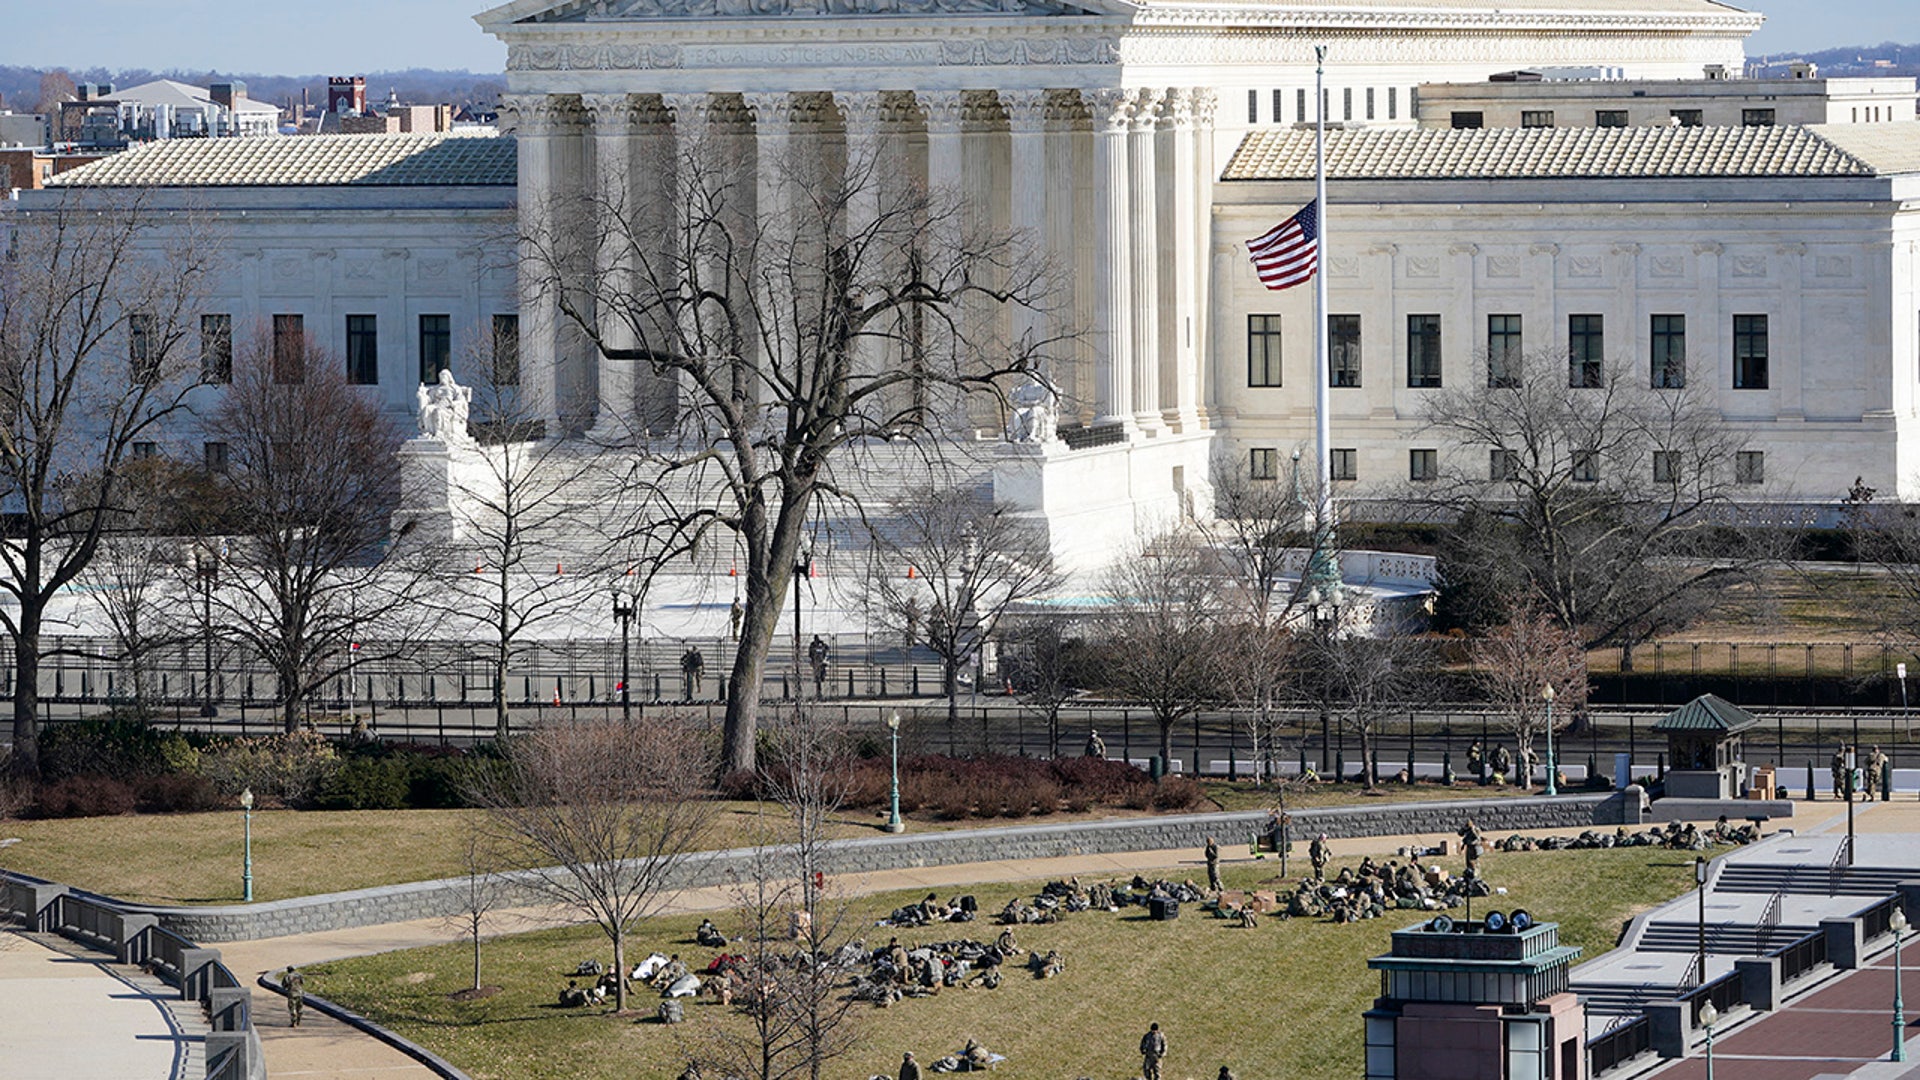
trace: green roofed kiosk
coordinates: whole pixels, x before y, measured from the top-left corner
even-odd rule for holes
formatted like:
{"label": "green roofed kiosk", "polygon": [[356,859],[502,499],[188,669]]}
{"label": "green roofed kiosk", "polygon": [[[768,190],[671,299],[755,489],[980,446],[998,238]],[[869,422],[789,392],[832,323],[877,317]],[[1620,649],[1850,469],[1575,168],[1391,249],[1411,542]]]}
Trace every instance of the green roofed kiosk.
{"label": "green roofed kiosk", "polygon": [[1700,696],[1654,723],[1652,731],[1666,735],[1668,742],[1668,770],[1665,776],[1666,797],[1724,799],[1739,798],[1747,780],[1747,767],[1743,759],[1743,733],[1760,722],[1752,714],[1712,694]]}

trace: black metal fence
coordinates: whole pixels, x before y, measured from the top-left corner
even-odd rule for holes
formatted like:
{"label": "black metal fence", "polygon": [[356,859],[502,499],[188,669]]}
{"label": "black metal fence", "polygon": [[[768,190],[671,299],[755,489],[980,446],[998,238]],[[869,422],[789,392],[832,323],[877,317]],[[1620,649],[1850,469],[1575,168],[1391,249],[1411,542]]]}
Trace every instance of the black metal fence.
{"label": "black metal fence", "polygon": [[1783,985],[1805,976],[1827,961],[1827,949],[1825,932],[1816,931],[1774,950],[1770,955],[1779,957],[1780,963],[1780,978]]}
{"label": "black metal fence", "polygon": [[1646,1015],[1641,1016],[1618,1025],[1587,1043],[1588,1075],[1596,1077],[1629,1061],[1651,1050],[1651,1021]]}

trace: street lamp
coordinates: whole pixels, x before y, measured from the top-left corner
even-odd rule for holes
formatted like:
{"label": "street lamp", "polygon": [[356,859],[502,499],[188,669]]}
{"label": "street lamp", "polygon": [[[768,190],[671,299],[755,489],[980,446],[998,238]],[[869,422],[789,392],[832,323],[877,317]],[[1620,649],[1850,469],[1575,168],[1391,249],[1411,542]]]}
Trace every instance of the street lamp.
{"label": "street lamp", "polygon": [[617,588],[612,591],[613,616],[620,623],[621,637],[621,669],[620,696],[623,721],[631,720],[630,631],[637,607],[633,599],[626,597]]}
{"label": "street lamp", "polygon": [[1694,865],[1696,888],[1698,903],[1697,941],[1697,964],[1700,981],[1704,982],[1706,978],[1705,957],[1706,950],[1705,937],[1705,886],[1707,879],[1707,862],[1704,857],[1697,854]]}
{"label": "street lamp", "polygon": [[891,738],[891,772],[890,815],[884,830],[890,833],[900,833],[904,831],[904,824],[900,812],[900,793],[898,759],[899,731],[901,722],[900,713],[896,710],[888,717],[887,724]]}
{"label": "street lamp", "polygon": [[216,715],[213,693],[213,631],[211,615],[211,594],[218,574],[218,557],[209,549],[201,546],[195,553],[196,573],[202,594],[203,606],[203,703],[200,710],[201,717],[210,718]]}
{"label": "street lamp", "polygon": [[[1338,628],[1339,610],[1345,599],[1343,585],[1337,581],[1327,583],[1324,592],[1320,586],[1310,586],[1304,598],[1312,617],[1323,648],[1328,647]],[[1321,760],[1321,774],[1325,775],[1329,767],[1330,740],[1329,729],[1329,710],[1326,695],[1321,693],[1320,718],[1322,739]],[[1343,778],[1335,776],[1338,783]]]}
{"label": "street lamp", "polygon": [[1906,1061],[1905,1044],[1905,1032],[1906,1024],[1902,991],[1902,968],[1900,951],[1904,935],[1909,923],[1902,907],[1895,906],[1891,918],[1890,927],[1894,935],[1894,991],[1892,1024],[1894,1029],[1892,1056],[1891,1061],[1902,1062]]}
{"label": "street lamp", "polygon": [[253,879],[251,845],[251,812],[254,806],[254,796],[249,786],[240,795],[239,802],[243,812],[244,827],[243,870],[243,901],[249,903],[253,902]]}
{"label": "street lamp", "polygon": [[1847,804],[1847,848],[1846,863],[1850,868],[1854,863],[1855,827],[1855,815],[1854,800],[1856,789],[1855,775],[1856,765],[1856,747],[1850,744],[1846,751],[1844,760],[1845,772],[1845,789]]}
{"label": "street lamp", "polygon": [[1541,693],[1546,709],[1545,726],[1547,775],[1545,793],[1548,797],[1557,795],[1556,769],[1553,736],[1553,705],[1556,694],[1554,687],[1550,683],[1545,685]]}
{"label": "street lamp", "polygon": [[1710,1000],[1702,1004],[1699,1019],[1705,1030],[1706,1080],[1712,1080],[1714,1071],[1713,1044],[1713,1026],[1720,1018],[1720,1014]]}

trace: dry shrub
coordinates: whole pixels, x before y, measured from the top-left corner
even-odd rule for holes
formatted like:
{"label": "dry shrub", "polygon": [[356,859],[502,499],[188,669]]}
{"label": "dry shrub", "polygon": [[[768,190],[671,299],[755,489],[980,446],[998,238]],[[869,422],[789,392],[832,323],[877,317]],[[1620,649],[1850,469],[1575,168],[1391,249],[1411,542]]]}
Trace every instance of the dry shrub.
{"label": "dry shrub", "polygon": [[44,786],[40,789],[37,807],[40,816],[50,818],[65,818],[124,815],[132,811],[135,804],[134,790],[126,783],[104,776],[89,774],[69,777]]}

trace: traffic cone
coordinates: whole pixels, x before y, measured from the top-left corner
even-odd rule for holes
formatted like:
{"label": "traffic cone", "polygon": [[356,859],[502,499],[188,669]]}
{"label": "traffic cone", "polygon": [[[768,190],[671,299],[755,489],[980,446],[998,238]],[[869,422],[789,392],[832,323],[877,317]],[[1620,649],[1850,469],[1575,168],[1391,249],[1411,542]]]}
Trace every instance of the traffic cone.
{"label": "traffic cone", "polygon": [[483,564],[477,560],[473,572],[476,574],[483,574]]}
{"label": "traffic cone", "polygon": [[555,571],[556,575],[562,575],[564,572],[562,563],[556,561],[556,567]]}
{"label": "traffic cone", "polygon": [[556,707],[558,707],[562,705],[561,693],[557,687],[556,688],[552,704]]}
{"label": "traffic cone", "polygon": [[916,570],[911,564],[908,568],[907,575],[908,580],[913,580],[916,576]]}

